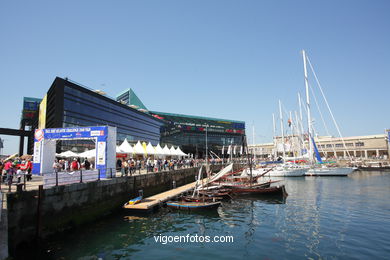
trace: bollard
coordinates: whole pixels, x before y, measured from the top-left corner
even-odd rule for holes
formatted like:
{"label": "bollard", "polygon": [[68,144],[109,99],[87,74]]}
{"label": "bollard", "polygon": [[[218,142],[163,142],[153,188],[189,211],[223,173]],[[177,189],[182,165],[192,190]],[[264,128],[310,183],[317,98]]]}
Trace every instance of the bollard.
{"label": "bollard", "polygon": [[112,168],[110,168],[110,176],[112,179]]}
{"label": "bollard", "polygon": [[24,182],[23,180],[24,184],[24,190],[26,190],[26,174],[24,174]]}
{"label": "bollard", "polygon": [[58,171],[56,171],[56,186],[58,186]]}
{"label": "bollard", "polygon": [[82,183],[82,170],[80,168],[80,183]]}
{"label": "bollard", "polygon": [[100,169],[98,169],[98,181],[100,181]]}
{"label": "bollard", "polygon": [[177,188],[176,187],[176,181],[173,181],[173,189]]}

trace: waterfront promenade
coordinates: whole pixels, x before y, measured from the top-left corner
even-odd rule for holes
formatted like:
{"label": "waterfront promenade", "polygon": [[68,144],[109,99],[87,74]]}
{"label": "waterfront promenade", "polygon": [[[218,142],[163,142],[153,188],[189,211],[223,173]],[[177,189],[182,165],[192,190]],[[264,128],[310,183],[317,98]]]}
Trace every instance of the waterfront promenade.
{"label": "waterfront promenade", "polygon": [[[33,175],[31,181],[26,181],[26,185],[25,189],[23,186],[23,190],[29,191],[34,190],[38,190],[39,186],[39,185],[43,185],[43,176],[35,175]],[[9,188],[7,184],[5,183],[1,183],[0,186],[0,190],[4,193],[8,193]],[[145,168],[142,170],[137,172],[131,175],[132,176],[142,175],[144,174],[151,173],[153,172],[147,172]],[[11,192],[16,192],[17,190],[17,182],[16,184],[15,180],[11,186]],[[117,171],[115,175],[115,177],[120,177],[122,176],[121,172]],[[20,184],[24,184],[23,180]],[[102,179],[100,180],[104,180],[106,179]],[[129,176],[131,176],[130,175],[126,175]]]}

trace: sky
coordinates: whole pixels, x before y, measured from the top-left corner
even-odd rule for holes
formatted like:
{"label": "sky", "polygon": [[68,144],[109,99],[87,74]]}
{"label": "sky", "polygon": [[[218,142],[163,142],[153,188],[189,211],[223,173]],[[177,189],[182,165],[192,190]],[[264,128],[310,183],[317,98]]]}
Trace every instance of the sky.
{"label": "sky", "polygon": [[[126,88],[133,88],[146,107],[151,110],[245,121],[249,142],[253,142],[253,127],[255,143],[271,142],[273,134],[272,113],[278,114],[278,99],[282,102],[285,113],[299,110],[297,94],[305,95],[301,50],[305,50],[310,58],[343,136],[382,134],[390,125],[388,114],[388,99],[390,92],[390,1],[369,0],[285,1],[270,0],[256,1],[207,0],[189,1],[177,0],[139,1],[0,1],[0,64],[1,114],[0,127],[19,128],[23,97],[43,97],[56,76],[65,77],[94,89],[101,89],[114,96]],[[3,154],[15,153],[18,149],[18,137],[0,136],[5,140]],[[319,92],[316,96],[331,135],[338,135],[327,112]],[[326,135],[320,116],[313,102],[312,106],[315,127],[319,135]],[[317,89],[311,73],[309,78],[313,89]]]}

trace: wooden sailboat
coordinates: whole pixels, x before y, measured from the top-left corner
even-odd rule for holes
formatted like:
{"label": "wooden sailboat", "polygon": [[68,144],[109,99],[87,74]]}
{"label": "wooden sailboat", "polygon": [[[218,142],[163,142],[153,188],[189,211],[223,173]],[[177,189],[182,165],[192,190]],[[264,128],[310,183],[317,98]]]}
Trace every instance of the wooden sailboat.
{"label": "wooden sailboat", "polygon": [[[241,185],[233,185],[229,188],[231,188],[231,194],[234,195],[246,195],[267,194],[280,195],[284,196],[284,197],[288,195],[285,189],[285,185],[275,186],[271,186],[271,181],[263,183],[257,184],[253,183],[252,168],[252,159],[250,155],[249,157],[248,148],[247,150],[247,155],[249,166],[249,170],[250,174],[249,183],[248,183]],[[247,149],[246,143],[246,139],[244,136],[244,141],[243,143],[246,147]]]}
{"label": "wooden sailboat", "polygon": [[[221,204],[220,197],[208,195],[207,197],[205,193],[201,194],[200,195],[198,187],[203,186],[202,170],[204,166],[201,166],[198,174],[197,181],[195,186],[194,191],[192,196],[183,196],[177,201],[170,201],[166,203],[168,207],[181,210],[202,210],[213,209],[218,208]],[[207,152],[208,154],[207,139],[207,125],[206,127],[206,169],[208,180],[210,179],[208,165],[208,159]]]}

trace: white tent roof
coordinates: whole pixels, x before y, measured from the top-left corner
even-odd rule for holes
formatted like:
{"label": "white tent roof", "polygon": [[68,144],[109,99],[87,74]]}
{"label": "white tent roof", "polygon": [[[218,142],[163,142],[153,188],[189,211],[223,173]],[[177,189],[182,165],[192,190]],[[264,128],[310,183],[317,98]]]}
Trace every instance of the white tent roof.
{"label": "white tent roof", "polygon": [[119,151],[118,152],[118,147],[116,153],[120,152],[119,153],[121,152],[126,153],[133,153],[134,151],[130,144],[128,142],[126,137],[125,140],[123,142],[119,147]]}
{"label": "white tent roof", "polygon": [[96,156],[96,149],[91,149],[93,150],[89,150],[82,153],[78,154],[79,157],[84,157],[91,158]]}
{"label": "white tent roof", "polygon": [[116,153],[123,153],[122,149],[120,149],[120,146],[116,146]]}
{"label": "white tent roof", "polygon": [[144,155],[146,151],[145,150],[139,140],[135,145],[134,144],[133,150],[135,154],[140,154]]}
{"label": "white tent roof", "polygon": [[173,145],[170,149],[170,152],[172,156],[177,156],[178,155]]}
{"label": "white tent roof", "polygon": [[185,154],[185,153],[181,151],[180,147],[178,146],[176,149],[176,154],[180,156],[187,156],[187,154]]}
{"label": "white tent roof", "polygon": [[163,151],[163,155],[171,155],[170,149],[169,149],[167,145],[166,144],[162,150]]}
{"label": "white tent roof", "polygon": [[79,155],[69,150],[70,151],[61,152],[63,153],[58,154],[58,156],[63,157],[78,157]]}
{"label": "white tent roof", "polygon": [[160,145],[159,143],[155,148],[155,154],[158,155],[163,155],[163,150]]}
{"label": "white tent roof", "polygon": [[147,146],[146,147],[146,151],[147,155],[155,155],[156,153],[155,149],[150,142],[149,142]]}

